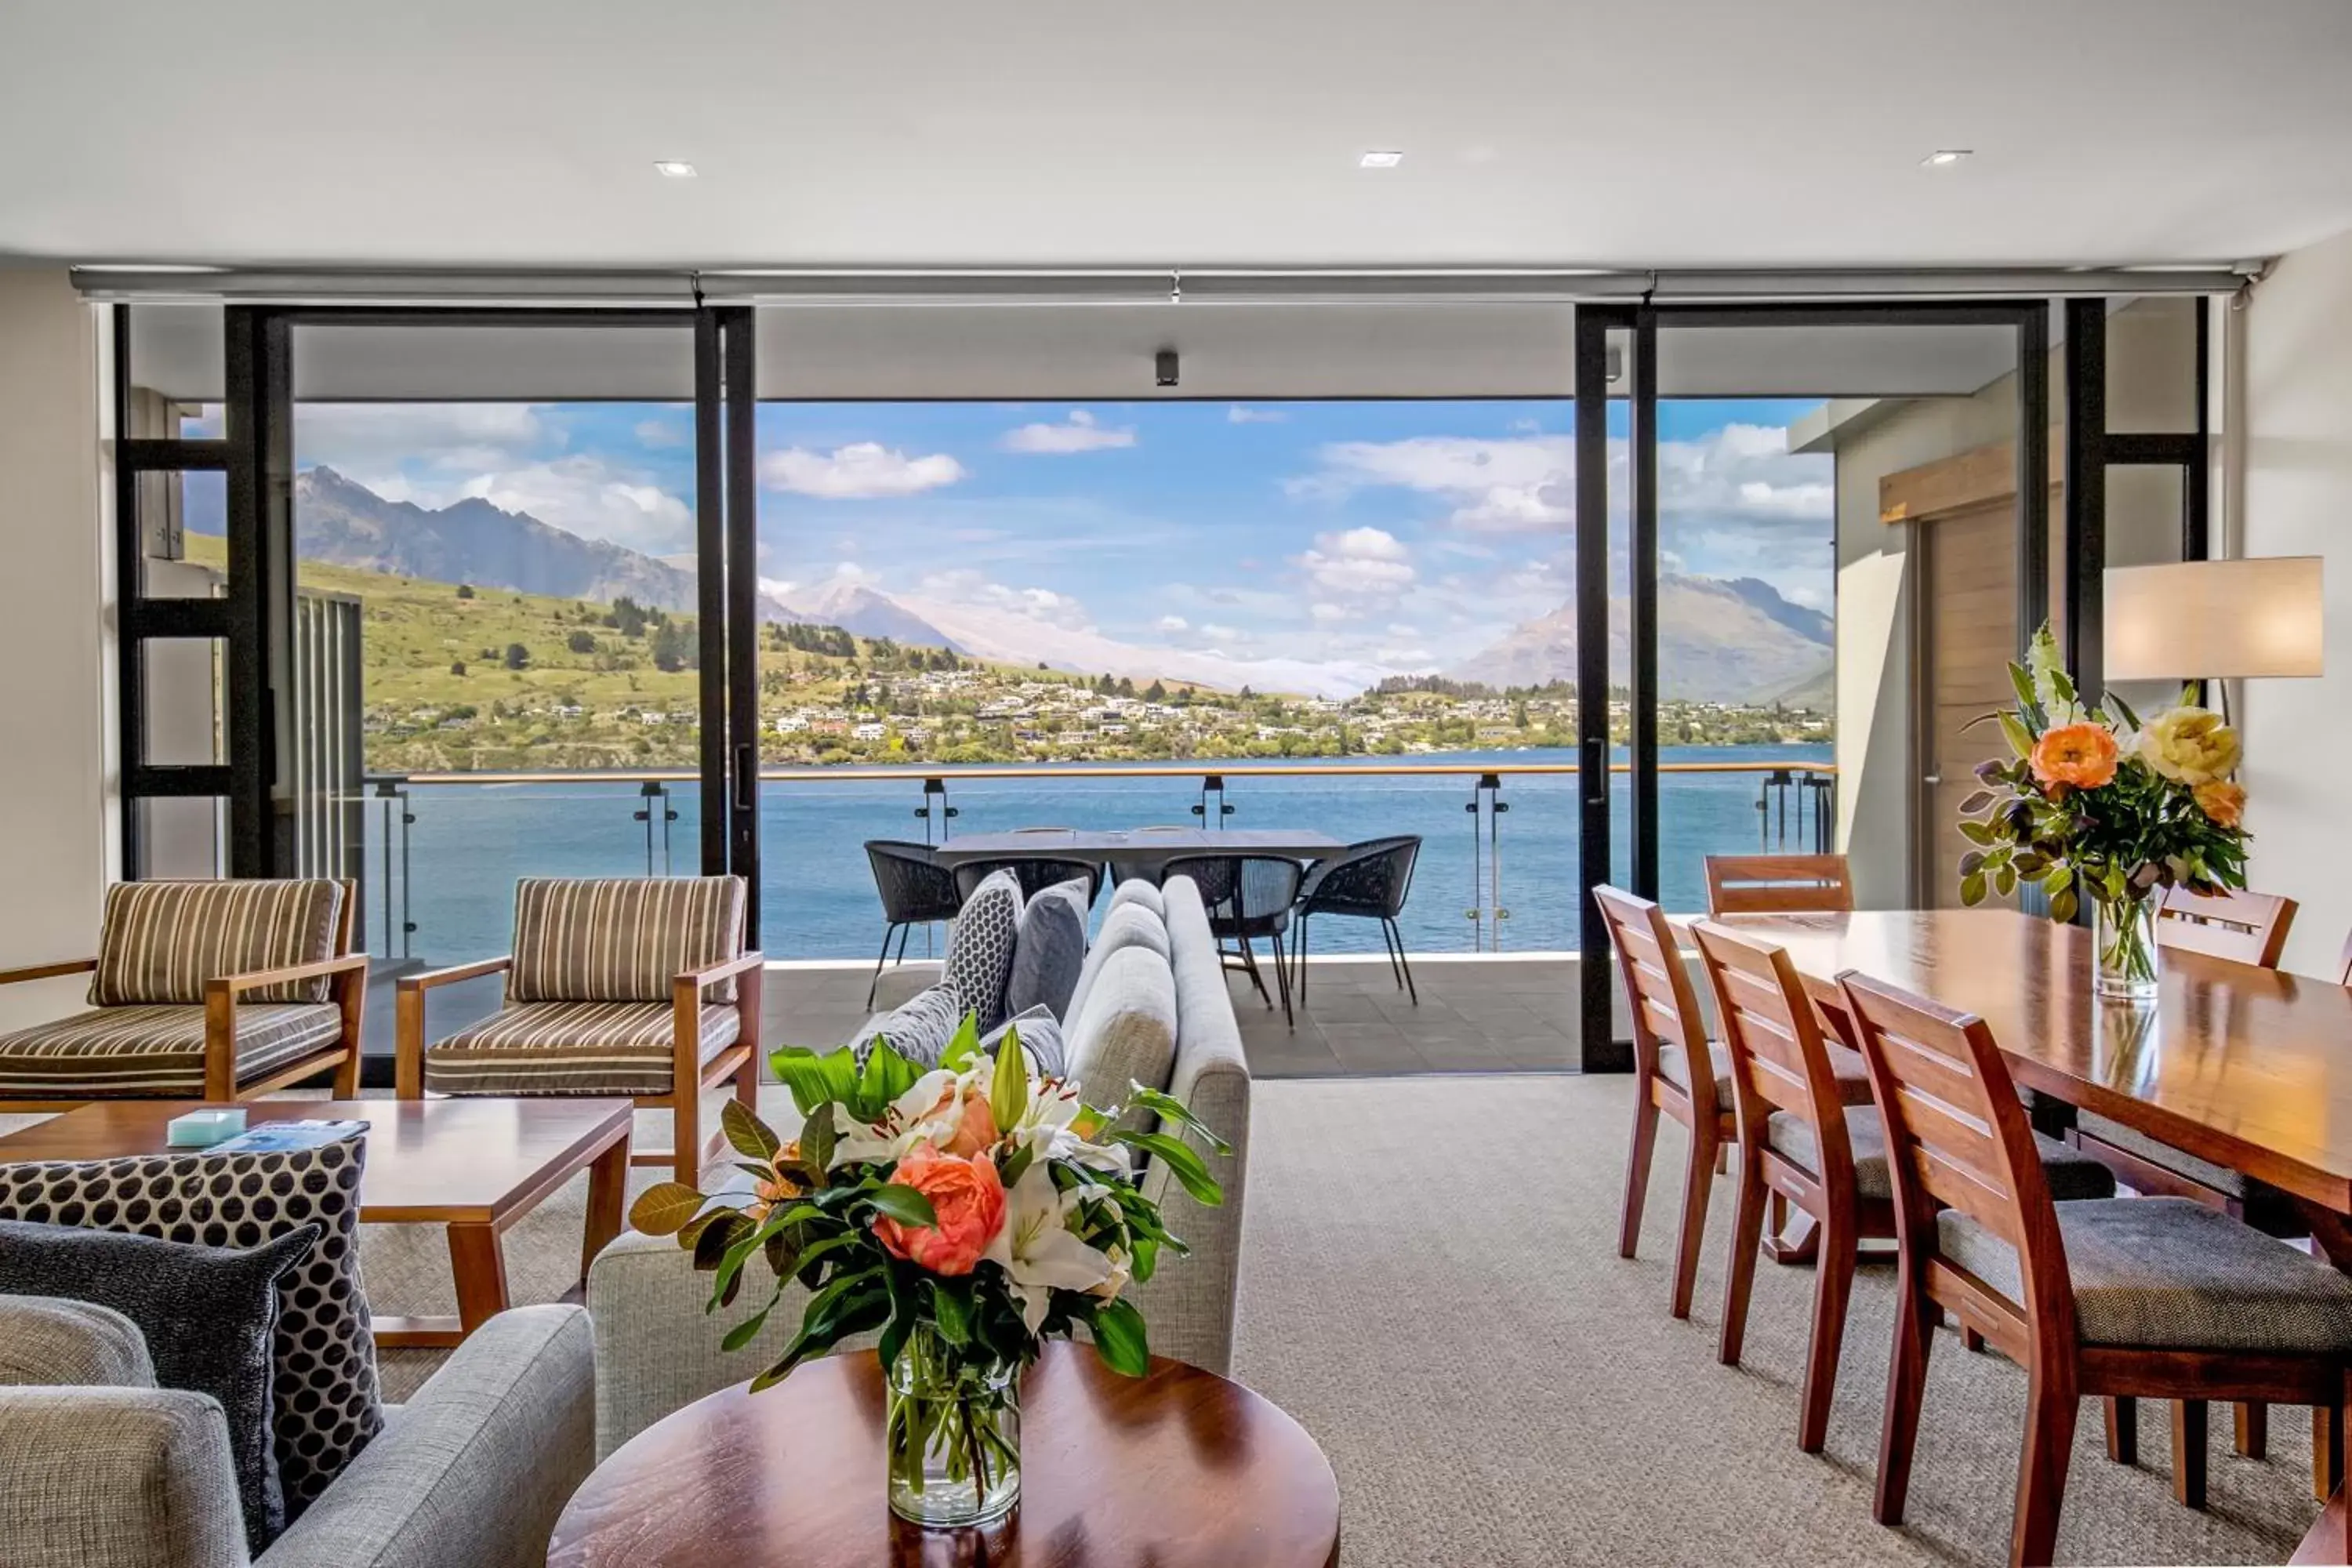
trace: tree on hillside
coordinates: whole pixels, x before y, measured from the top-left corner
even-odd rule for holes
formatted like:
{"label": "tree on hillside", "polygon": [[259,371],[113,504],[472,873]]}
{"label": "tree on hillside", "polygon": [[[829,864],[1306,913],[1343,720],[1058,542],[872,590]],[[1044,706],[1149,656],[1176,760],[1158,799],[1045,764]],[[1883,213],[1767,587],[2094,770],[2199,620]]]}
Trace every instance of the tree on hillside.
{"label": "tree on hillside", "polygon": [[1126,698],[1134,698],[1137,693],[1136,689],[1131,678],[1122,676],[1117,685],[1117,695]]}
{"label": "tree on hillside", "polygon": [[462,600],[470,600],[476,597],[475,591],[470,584],[460,584],[456,590],[456,596]]}
{"label": "tree on hillside", "polygon": [[528,667],[530,656],[528,647],[519,642],[509,644],[502,658],[505,668],[510,670],[520,670]]}
{"label": "tree on hillside", "polygon": [[1161,681],[1156,679],[1145,689],[1143,694],[1145,700],[1156,704],[1165,703],[1167,697],[1166,689]]}
{"label": "tree on hillside", "polygon": [[567,647],[570,652],[578,655],[593,655],[596,650],[596,640],[592,633],[583,630],[574,630],[567,637]]}
{"label": "tree on hillside", "polygon": [[680,624],[665,618],[657,626],[652,644],[652,656],[656,668],[665,671],[673,672],[691,667],[696,661],[697,649],[693,639]]}
{"label": "tree on hillside", "polygon": [[620,631],[624,637],[633,638],[642,637],[647,621],[646,612],[630,597],[624,595],[614,599],[612,612],[605,618],[605,624]]}
{"label": "tree on hillside", "polygon": [[461,677],[467,675],[467,667],[463,660],[452,662],[448,672],[453,676]]}

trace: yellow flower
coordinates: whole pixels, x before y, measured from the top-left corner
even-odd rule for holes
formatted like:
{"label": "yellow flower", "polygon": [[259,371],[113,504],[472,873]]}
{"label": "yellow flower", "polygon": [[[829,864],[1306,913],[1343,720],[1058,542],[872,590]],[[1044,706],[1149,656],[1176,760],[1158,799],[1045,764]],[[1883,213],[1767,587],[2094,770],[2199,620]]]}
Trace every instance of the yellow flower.
{"label": "yellow flower", "polygon": [[2194,786],[2192,795],[2200,809],[2217,826],[2223,828],[2235,828],[2241,825],[2247,796],[2243,786],[2235,783],[2216,781]]}
{"label": "yellow flower", "polygon": [[2186,706],[2172,709],[2149,722],[2141,733],[2139,750],[2144,762],[2163,778],[2191,786],[2217,782],[2226,777],[2237,765],[2241,753],[2238,736],[2215,712],[2197,707]]}

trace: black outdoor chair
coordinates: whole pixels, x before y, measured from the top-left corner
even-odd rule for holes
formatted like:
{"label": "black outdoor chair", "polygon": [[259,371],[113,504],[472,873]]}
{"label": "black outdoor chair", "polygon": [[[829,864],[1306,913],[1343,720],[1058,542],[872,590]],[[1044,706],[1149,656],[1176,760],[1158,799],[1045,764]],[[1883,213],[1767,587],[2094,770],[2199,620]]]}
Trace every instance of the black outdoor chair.
{"label": "black outdoor chair", "polygon": [[1297,903],[1292,965],[1297,971],[1300,1003],[1305,1001],[1308,918],[1320,914],[1379,921],[1395,976],[1416,1006],[1418,1000],[1397,919],[1406,901],[1413,866],[1423,841],[1419,836],[1400,836],[1360,842],[1334,857],[1317,862],[1307,872]]}
{"label": "black outdoor chair", "polygon": [[987,876],[1003,869],[1013,870],[1025,900],[1047,888],[1070,880],[1083,879],[1087,881],[1087,903],[1090,910],[1100,887],[1104,868],[1097,863],[1066,858],[1024,858],[989,859],[962,863],[954,868],[953,879],[961,898],[967,898]]}
{"label": "black outdoor chair", "polygon": [[909,841],[875,840],[865,844],[887,923],[879,958],[870,984],[866,1006],[872,1007],[883,967],[890,961],[891,936],[898,938],[898,960],[903,962],[908,936],[915,926],[953,919],[960,911],[963,899],[955,876],[937,861],[931,846]]}
{"label": "black outdoor chair", "polygon": [[1206,910],[1213,937],[1237,944],[1234,952],[1219,951],[1228,969],[1235,958],[1270,1009],[1272,1005],[1255,956],[1254,941],[1262,938],[1270,941],[1286,1025],[1295,1026],[1290,982],[1284,962],[1284,937],[1288,929],[1305,870],[1298,861],[1273,856],[1237,856],[1205,853],[1170,858],[1162,868],[1161,880],[1182,875],[1192,879]]}

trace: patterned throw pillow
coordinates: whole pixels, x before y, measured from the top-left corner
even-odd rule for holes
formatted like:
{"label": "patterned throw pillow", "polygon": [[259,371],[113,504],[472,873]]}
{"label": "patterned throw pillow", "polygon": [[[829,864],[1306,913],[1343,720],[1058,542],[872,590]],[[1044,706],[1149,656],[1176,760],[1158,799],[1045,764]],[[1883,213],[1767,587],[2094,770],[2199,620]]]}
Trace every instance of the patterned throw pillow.
{"label": "patterned throw pillow", "polygon": [[[324,879],[155,880],[118,883],[108,889],[96,966],[87,996],[91,1006],[204,1004],[205,984],[211,979],[324,960],[331,955],[342,906],[342,884]],[[330,999],[330,980],[321,978],[247,991],[244,1003],[324,1003]]]}
{"label": "patterned throw pillow", "polygon": [[1089,887],[1085,879],[1076,879],[1045,889],[1029,900],[1020,921],[1004,1005],[1006,1013],[1016,1016],[1043,1005],[1055,1019],[1063,1017],[1085,963]]}
{"label": "patterned throw pillow", "polygon": [[282,1531],[286,1522],[285,1500],[272,1444],[273,1330],[278,1318],[278,1286],[320,1238],[320,1226],[308,1224],[247,1250],[194,1246],[80,1226],[0,1221],[0,1292],[81,1301],[118,1310],[137,1326],[149,1349],[156,1386],[209,1394],[220,1404],[226,1420],[248,1552],[257,1557]]}
{"label": "patterned throw pillow", "polygon": [[1007,869],[990,874],[971,892],[951,928],[943,963],[941,984],[953,989],[967,1009],[976,1014],[982,1031],[992,1028],[1005,1016],[1005,994],[1014,958],[1016,938],[1025,902],[1014,873]]}
{"label": "patterned throw pillow", "polygon": [[0,1218],[124,1232],[216,1247],[252,1247],[315,1223],[325,1232],[300,1267],[278,1285],[279,1313],[274,1335],[273,1439],[289,1522],[323,1491],[383,1426],[383,1416],[356,1240],[364,1144],[356,1137],[311,1149],[253,1153],[159,1154],[87,1163],[37,1163],[0,1165]]}
{"label": "patterned throw pillow", "polygon": [[[745,884],[740,877],[697,878],[524,879],[517,882],[511,968],[507,998],[512,1001],[671,1001],[674,976],[738,956],[743,952]],[[708,990],[707,1002],[732,1003],[735,994],[731,979]]]}
{"label": "patterned throw pillow", "polygon": [[922,991],[894,1011],[877,1016],[867,1025],[856,1043],[857,1059],[861,1067],[876,1038],[887,1038],[897,1053],[923,1069],[936,1067],[961,1022],[965,1010],[954,991],[943,983]]}
{"label": "patterned throw pillow", "polygon": [[1016,1034],[1036,1073],[1058,1078],[1063,1075],[1065,1055],[1063,1025],[1048,1008],[1040,1005],[1014,1015],[982,1037],[982,1049],[992,1057],[1009,1030]]}

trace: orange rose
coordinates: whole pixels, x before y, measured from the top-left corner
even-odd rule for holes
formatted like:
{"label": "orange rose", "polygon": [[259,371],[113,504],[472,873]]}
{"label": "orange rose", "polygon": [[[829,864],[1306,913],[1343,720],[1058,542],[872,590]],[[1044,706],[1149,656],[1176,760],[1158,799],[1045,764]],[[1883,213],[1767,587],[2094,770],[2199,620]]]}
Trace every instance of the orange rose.
{"label": "orange rose", "polygon": [[985,1154],[967,1159],[943,1152],[920,1143],[898,1163],[892,1180],[923,1194],[933,1205],[937,1223],[930,1226],[908,1226],[884,1215],[874,1220],[877,1237],[888,1252],[943,1276],[968,1275],[1005,1224],[1005,1194],[992,1159]]}
{"label": "orange rose", "polygon": [[[955,1133],[940,1148],[946,1153],[968,1158],[993,1146],[1001,1135],[995,1122],[985,1086],[975,1083],[964,1092],[962,1109]],[[954,1091],[951,1087],[924,1120],[940,1118],[950,1108]]]}
{"label": "orange rose", "polygon": [[2197,805],[2212,822],[2224,828],[2234,828],[2240,826],[2247,796],[2244,787],[2239,784],[2223,781],[2214,781],[2196,785],[2191,793]]}
{"label": "orange rose", "polygon": [[768,1173],[755,1179],[755,1202],[745,1210],[746,1215],[756,1221],[764,1219],[778,1203],[801,1196],[809,1190],[808,1184],[796,1174],[784,1169],[786,1163],[799,1160],[799,1144],[796,1141],[782,1146],[770,1161]]}
{"label": "orange rose", "polygon": [[2096,789],[2112,781],[2117,770],[2118,748],[2113,733],[2100,723],[2084,722],[2050,729],[2037,741],[2031,757],[2031,772],[2045,785],[2065,785],[2082,789]]}

